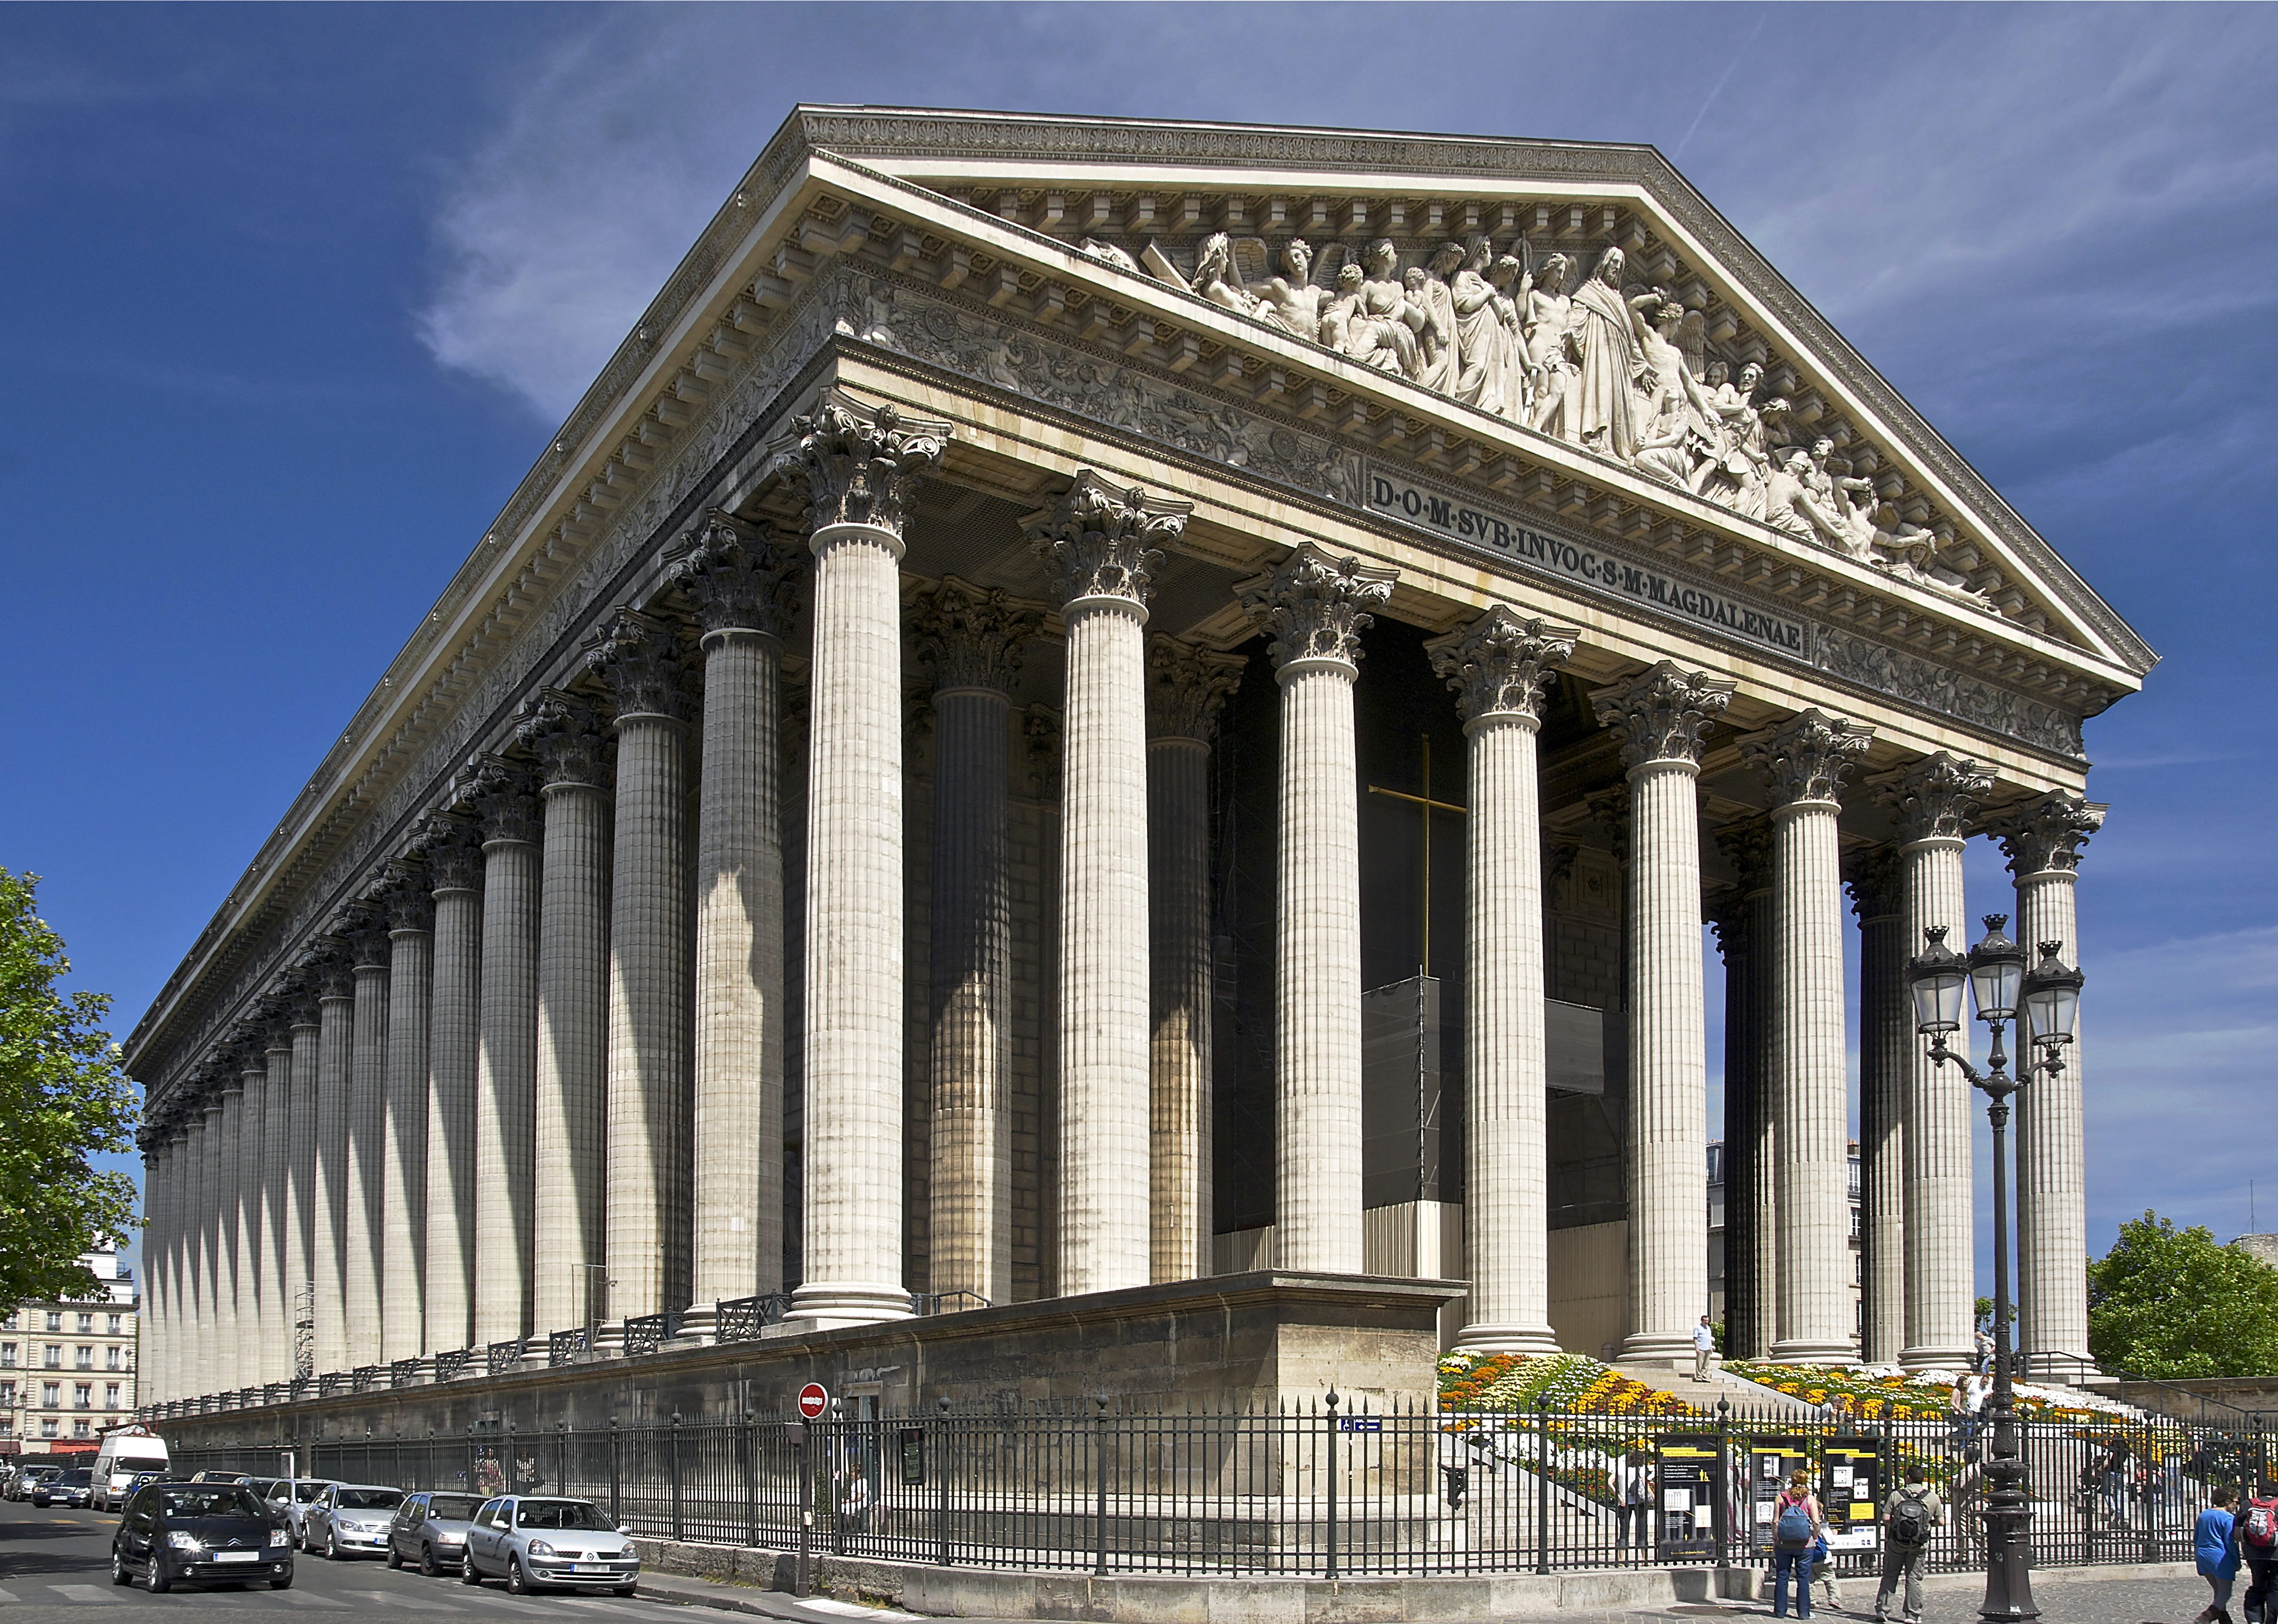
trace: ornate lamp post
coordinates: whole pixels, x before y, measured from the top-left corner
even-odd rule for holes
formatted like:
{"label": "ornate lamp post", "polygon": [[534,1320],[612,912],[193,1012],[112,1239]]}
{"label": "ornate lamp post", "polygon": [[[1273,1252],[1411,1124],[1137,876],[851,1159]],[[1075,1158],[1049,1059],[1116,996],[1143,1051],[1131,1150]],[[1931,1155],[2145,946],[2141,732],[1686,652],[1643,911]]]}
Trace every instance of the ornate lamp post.
{"label": "ornate lamp post", "polygon": [[[2074,1038],[2083,974],[2062,963],[2060,943],[2040,943],[2040,961],[2027,970],[2025,951],[2004,935],[2007,915],[1985,915],[1986,934],[1964,959],[1945,945],[1945,928],[1930,928],[1925,951],[1908,966],[1920,1033],[1931,1038],[1930,1059],[1940,1067],[1951,1061],[1986,1098],[1993,1139],[1995,1382],[1985,1407],[1991,1424],[1991,1457],[1985,1468],[1987,1572],[1981,1618],[1993,1621],[2029,1620],[2039,1617],[2030,1586],[2030,1508],[2014,1406],[2010,1337],[2009,1209],[2007,1132],[2011,1097],[2037,1075],[2061,1072],[2063,1049]],[[1991,1028],[1991,1050],[1984,1073],[1947,1046],[1948,1036],[1961,1030],[1964,985],[1969,988],[1980,1019]],[[2017,1076],[2009,1076],[2003,1028],[2013,1019],[2018,1020],[2021,1053]],[[2038,1051],[2038,1058],[2025,1061],[2025,1049]]]}

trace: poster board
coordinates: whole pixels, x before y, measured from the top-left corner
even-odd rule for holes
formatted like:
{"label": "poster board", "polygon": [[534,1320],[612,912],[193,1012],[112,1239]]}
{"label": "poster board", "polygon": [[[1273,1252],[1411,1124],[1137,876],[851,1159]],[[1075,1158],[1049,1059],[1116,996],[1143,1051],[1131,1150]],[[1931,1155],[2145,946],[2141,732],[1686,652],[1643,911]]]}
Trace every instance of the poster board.
{"label": "poster board", "polygon": [[1745,1440],[1747,1478],[1745,1491],[1739,1498],[1747,1509],[1748,1551],[1760,1557],[1769,1558],[1776,1547],[1775,1504],[1793,1472],[1808,1465],[1807,1441],[1802,1436],[1754,1436]]}
{"label": "poster board", "polygon": [[1880,1440],[1870,1436],[1840,1436],[1829,1438],[1823,1447],[1819,1493],[1828,1521],[1831,1552],[1870,1552],[1878,1549],[1883,1484]]}
{"label": "poster board", "polygon": [[1665,1561],[1710,1559],[1716,1556],[1716,1509],[1724,1489],[1721,1441],[1715,1434],[1668,1434],[1656,1439],[1655,1530],[1659,1557]]}

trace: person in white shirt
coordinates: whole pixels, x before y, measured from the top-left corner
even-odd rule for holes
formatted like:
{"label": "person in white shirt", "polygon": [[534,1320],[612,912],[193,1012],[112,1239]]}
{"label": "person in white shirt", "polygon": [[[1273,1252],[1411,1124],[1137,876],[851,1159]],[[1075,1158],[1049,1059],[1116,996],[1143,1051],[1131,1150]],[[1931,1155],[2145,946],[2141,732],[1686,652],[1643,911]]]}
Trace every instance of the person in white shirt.
{"label": "person in white shirt", "polygon": [[1694,1364],[1693,1380],[1706,1382],[1709,1360],[1716,1352],[1716,1340],[1709,1316],[1704,1314],[1693,1330]]}

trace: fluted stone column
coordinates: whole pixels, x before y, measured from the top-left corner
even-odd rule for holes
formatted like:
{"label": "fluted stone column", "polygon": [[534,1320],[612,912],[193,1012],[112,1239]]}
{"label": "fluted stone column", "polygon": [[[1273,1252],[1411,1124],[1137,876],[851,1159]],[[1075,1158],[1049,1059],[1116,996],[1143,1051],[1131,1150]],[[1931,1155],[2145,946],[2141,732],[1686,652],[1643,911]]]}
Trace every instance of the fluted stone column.
{"label": "fluted stone column", "polygon": [[386,894],[390,949],[383,1140],[383,1217],[379,1233],[381,1331],[379,1358],[387,1362],[415,1358],[424,1352],[425,1205],[432,997],[432,900],[424,869],[414,865],[391,864],[391,885]]}
{"label": "fluted stone column", "polygon": [[1053,505],[1027,521],[1033,545],[1051,572],[1066,639],[1062,770],[1058,1030],[1059,1063],[1058,1259],[1060,1292],[1074,1295],[1145,1284],[1151,1278],[1151,1214],[1134,1197],[1151,1181],[1145,617],[1158,544],[1178,537],[1191,505],[1120,487],[1084,469]]}
{"label": "fluted stone column", "polygon": [[291,1153],[293,1143],[293,1052],[290,1029],[280,1021],[271,1032],[264,1054],[265,1079],[262,1148],[261,1266],[262,1337],[258,1363],[259,1377],[264,1383],[289,1382],[293,1375],[293,1318],[287,1249],[291,1216]]}
{"label": "fluted stone column", "polygon": [[250,1039],[241,1065],[238,1125],[235,1252],[236,1289],[236,1367],[230,1385],[236,1389],[257,1384],[264,1379],[270,1295],[264,1279],[267,1066],[259,1038]]}
{"label": "fluted stone column", "polygon": [[314,1287],[319,1118],[319,1077],[322,1031],[319,996],[306,980],[316,967],[304,962],[302,970],[302,990],[294,996],[290,1007],[292,1098],[286,1242],[284,1254],[287,1316],[291,1337],[289,1360],[294,1376],[315,1374],[315,1366],[303,1367],[314,1355]]}
{"label": "fluted stone column", "polygon": [[475,762],[467,796],[478,813],[482,885],[478,1047],[473,1107],[471,1259],[471,1346],[530,1337],[532,1269],[540,849],[537,803],[529,775],[517,764],[491,756]]}
{"label": "fluted stone column", "polygon": [[1213,1222],[1212,933],[1210,754],[1223,702],[1240,683],[1247,663],[1239,655],[1201,650],[1158,632],[1148,642],[1147,727],[1150,1003],[1150,1278],[1158,1284],[1210,1275]]}
{"label": "fluted stone column", "polygon": [[352,1126],[355,1117],[354,1085],[355,984],[352,953],[341,951],[325,960],[318,970],[319,1029],[316,1076],[316,1170],[311,1216],[311,1263],[314,1365],[318,1374],[340,1372],[350,1367],[347,1275]]}
{"label": "fluted stone column", "polygon": [[199,1220],[202,1261],[199,1275],[202,1289],[196,1339],[197,1394],[222,1391],[233,1351],[233,1326],[231,1319],[230,1265],[223,1240],[223,1215],[228,1199],[224,1178],[233,1153],[233,1122],[228,1120],[219,1078],[216,1082],[203,1110],[203,1163]]}
{"label": "fluted stone column", "polygon": [[1547,1065],[1538,736],[1541,704],[1552,670],[1571,655],[1579,632],[1525,618],[1500,604],[1464,629],[1427,643],[1436,671],[1456,691],[1468,742],[1464,1073],[1464,1260],[1472,1291],[1458,1346],[1490,1352],[1556,1353],[1559,1345],[1548,1321]]}
{"label": "fluted stone column", "polygon": [[1678,1359],[1690,1354],[1692,1329],[1706,1308],[1706,1076],[1701,896],[1696,786],[1701,744],[1736,686],[1729,679],[1685,670],[1664,660],[1632,682],[1594,695],[1599,722],[1620,732],[1630,793],[1630,871],[1626,896],[1629,1069],[1629,1331],[1624,1352],[1632,1358]]}
{"label": "fluted stone column", "polygon": [[1040,615],[952,578],[921,599],[914,616],[915,645],[931,680],[935,743],[929,951],[931,1053],[930,1290],[972,1291],[996,1304],[1011,1300],[1011,1127],[1012,924],[1007,876],[1009,689],[1021,664],[1021,647],[1042,623]]}
{"label": "fluted stone column", "polygon": [[[1973,1153],[1976,1093],[1957,1067],[1938,1067],[1929,1058],[1929,1042],[1915,1034],[1909,989],[1904,1018],[1905,1345],[1899,1357],[1910,1368],[1958,1368],[1974,1359],[1975,1300]],[[1924,951],[1928,929],[1943,925],[1950,941],[1967,950],[1963,868],[1964,839],[1992,779],[1979,764],[1939,752],[1877,784],[1892,808],[1902,839],[1903,943],[1895,974],[1903,984],[1906,960]]]}
{"label": "fluted stone column", "polygon": [[[2037,1076],[2016,1095],[2019,1309],[2017,1346],[2049,1379],[2075,1383],[2096,1372],[2089,1352],[2085,1278],[2084,1134],[2082,1101],[2083,1040],[2078,1036],[2062,1051],[2063,1072]],[[2067,964],[2082,965],[2075,895],[2080,848],[2102,825],[2107,807],[2057,791],[2001,819],[1996,825],[2014,884],[2019,919],[2014,937],[2035,963],[2042,943],[2056,943]]]}
{"label": "fluted stone column", "polygon": [[1777,1266],[1776,1117],[1770,1096],[1770,1043],[1773,914],[1771,828],[1769,817],[1751,816],[1718,830],[1716,842],[1735,871],[1738,885],[1717,926],[1727,967],[1725,1051],[1726,1314],[1725,1352],[1735,1357],[1765,1359],[1777,1337],[1774,1282]]}
{"label": "fluted stone column", "polygon": [[604,1244],[612,1286],[611,1321],[686,1306],[688,1289],[691,1015],[689,1002],[690,915],[686,701],[679,637],[669,623],[621,609],[589,649],[588,667],[611,688],[615,701],[616,784],[613,814]]}
{"label": "fluted stone column", "polygon": [[476,1099],[480,1053],[483,859],[471,819],[455,814],[440,814],[428,820],[418,843],[431,877],[434,929],[424,1188],[424,1352],[452,1351],[471,1346],[476,1203]]}
{"label": "fluted stone column", "polygon": [[1774,861],[1773,993],[1770,1093],[1777,1114],[1778,1337],[1771,1352],[1778,1360],[1823,1361],[1855,1357],[1857,1346],[1851,1293],[1847,1074],[1843,906],[1838,824],[1843,778],[1871,742],[1871,729],[1810,709],[1743,741],[1746,757],[1763,771],[1771,787]]}
{"label": "fluted stone column", "polygon": [[351,1045],[343,1237],[343,1314],[348,1367],[376,1364],[381,1358],[382,1285],[391,988],[388,934],[381,924],[360,921],[351,943],[355,984]]}
{"label": "fluted stone column", "polygon": [[794,1296],[794,1313],[816,1326],[873,1322],[907,1315],[911,1306],[902,1277],[902,1135],[905,1041],[901,646],[898,592],[904,516],[919,479],[941,458],[948,425],[904,418],[891,406],[868,409],[831,392],[779,454],[783,466],[804,475],[812,506],[814,563],[804,974],[802,1252],[805,1276]]}
{"label": "fluted stone column", "polygon": [[153,1224],[159,1239],[158,1255],[161,1277],[156,1398],[167,1402],[183,1396],[181,1344],[184,1325],[182,1264],[184,1180],[187,1141],[170,1122],[158,1126],[161,1138],[153,1170],[159,1198],[154,1207]]}
{"label": "fluted stone column", "polygon": [[539,757],[543,800],[533,1129],[531,1339],[611,1317],[608,1294],[597,1275],[603,1260],[603,1139],[608,1075],[609,752],[603,727],[591,708],[566,693],[547,690],[524,708],[517,736]]}
{"label": "fluted stone column", "polygon": [[258,1342],[258,1297],[257,1259],[254,1247],[255,1224],[248,1219],[248,1205],[257,1207],[259,1090],[248,1095],[243,1069],[233,1061],[224,1086],[222,1199],[220,1233],[224,1315],[222,1390],[237,1390],[248,1383]]}
{"label": "fluted stone column", "polygon": [[769,531],[715,509],[676,556],[671,579],[690,597],[701,631],[704,692],[695,862],[692,1297],[694,1329],[707,1327],[716,1302],[781,1290],[784,1118],[784,935],[780,712],[783,644],[793,611],[792,564]]}
{"label": "fluted stone column", "polygon": [[1271,652],[1281,689],[1278,796],[1275,1054],[1278,1105],[1276,1251],[1281,1268],[1357,1274],[1363,1269],[1360,974],[1357,780],[1353,702],[1361,633],[1373,620],[1364,609],[1388,598],[1396,572],[1323,554],[1308,542],[1275,571],[1237,587],[1252,617],[1274,632]]}
{"label": "fluted stone column", "polygon": [[138,1397],[145,1404],[172,1397],[170,1368],[173,1351],[172,1303],[173,1241],[172,1180],[174,1170],[172,1144],[155,1118],[146,1126],[143,1158],[146,1222],[144,1252],[145,1305],[141,1322],[145,1331],[143,1353],[138,1371]]}
{"label": "fluted stone column", "polygon": [[1906,1224],[1905,1098],[1915,1043],[1911,995],[1906,978],[1903,858],[1894,848],[1879,847],[1856,860],[1846,877],[1860,931],[1859,1031],[1860,1078],[1861,1353],[1872,1364],[1898,1362],[1906,1344]]}

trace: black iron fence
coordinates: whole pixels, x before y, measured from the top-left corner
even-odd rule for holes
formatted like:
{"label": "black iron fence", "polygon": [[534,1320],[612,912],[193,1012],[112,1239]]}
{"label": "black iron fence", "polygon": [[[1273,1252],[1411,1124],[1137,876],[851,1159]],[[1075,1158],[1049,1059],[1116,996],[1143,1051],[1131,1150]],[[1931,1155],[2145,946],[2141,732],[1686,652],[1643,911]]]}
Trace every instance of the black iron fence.
{"label": "black iron fence", "polygon": [[[808,1514],[818,1550],[905,1561],[1074,1571],[1341,1575],[1534,1572],[1769,1562],[1772,1497],[1794,1468],[1808,1471],[1831,1514],[1838,1574],[1875,1567],[1881,1507],[1910,1464],[1921,1464],[1948,1509],[1930,1548],[1933,1567],[1958,1570],[1981,1563],[1984,1439],[1924,1420],[1850,1431],[1775,1414],[1629,1417],[1520,1413],[1378,1413],[1327,1405],[1277,1412],[1147,1415],[1095,1403],[1066,1408],[842,1414],[809,1425],[764,1419],[675,1418],[669,1423],[318,1442],[301,1448],[300,1468],[315,1475],[406,1488],[568,1494],[592,1500],[642,1536],[791,1550]],[[2022,1422],[2037,1567],[2189,1559],[2195,1516],[2217,1485],[2246,1490],[2265,1480],[2271,1464],[2267,1434],[2116,1415],[2106,1424]],[[177,1449],[173,1470],[280,1471],[279,1448]]]}

